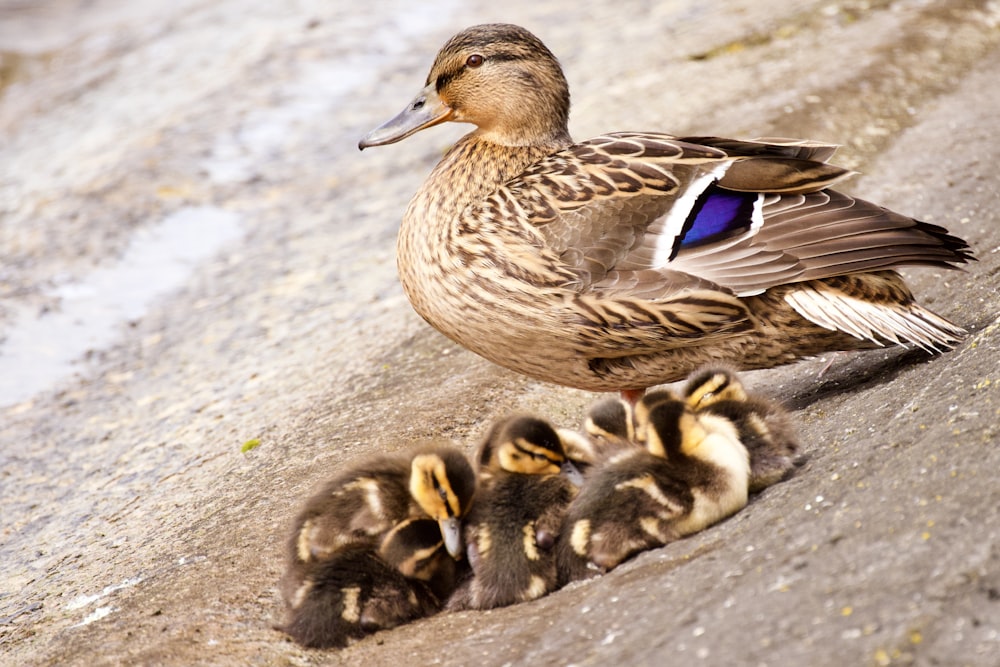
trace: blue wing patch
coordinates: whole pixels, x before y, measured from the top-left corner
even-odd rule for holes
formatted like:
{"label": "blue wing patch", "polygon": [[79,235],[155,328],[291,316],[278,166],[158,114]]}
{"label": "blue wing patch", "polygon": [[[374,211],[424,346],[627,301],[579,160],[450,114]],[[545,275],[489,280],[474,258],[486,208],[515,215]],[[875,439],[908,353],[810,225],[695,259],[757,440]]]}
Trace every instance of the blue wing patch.
{"label": "blue wing patch", "polygon": [[683,226],[670,260],[674,258],[680,249],[705,244],[744,233],[750,229],[753,223],[754,207],[760,193],[728,191],[712,184],[699,196]]}

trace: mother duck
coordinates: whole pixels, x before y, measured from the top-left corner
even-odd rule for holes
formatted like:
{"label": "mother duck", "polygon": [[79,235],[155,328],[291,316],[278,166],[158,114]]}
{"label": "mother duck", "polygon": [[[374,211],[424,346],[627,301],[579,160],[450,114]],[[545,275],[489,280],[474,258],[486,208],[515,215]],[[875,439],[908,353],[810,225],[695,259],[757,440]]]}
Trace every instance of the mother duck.
{"label": "mother duck", "polygon": [[633,399],[651,385],[680,380],[702,364],[726,362],[740,369],[768,368],[829,351],[911,343],[932,352],[954,346],[966,332],[917,303],[895,268],[906,264],[953,268],[973,259],[967,244],[945,230],[827,188],[852,173],[826,162],[837,147],[819,142],[776,139],[746,141],[711,137],[679,137],[651,132],[614,132],[575,144],[568,133],[569,91],[558,60],[538,38],[518,25],[488,24],[471,27],[452,37],[438,53],[424,87],[402,112],[362,138],[359,148],[389,144],[448,120],[476,125],[441,160],[408,205],[398,236],[398,266],[402,285],[416,311],[441,333],[493,362],[534,378],[591,391],[619,391]]}

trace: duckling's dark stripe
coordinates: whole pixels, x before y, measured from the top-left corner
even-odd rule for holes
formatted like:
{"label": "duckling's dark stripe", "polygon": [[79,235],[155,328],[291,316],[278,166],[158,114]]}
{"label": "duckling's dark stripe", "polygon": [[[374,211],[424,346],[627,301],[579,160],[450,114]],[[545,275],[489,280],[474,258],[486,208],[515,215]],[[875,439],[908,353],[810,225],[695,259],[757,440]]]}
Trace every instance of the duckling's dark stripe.
{"label": "duckling's dark stripe", "polygon": [[513,443],[518,450],[530,456],[541,456],[553,464],[558,465],[562,463],[562,459],[556,455],[544,445],[532,448],[524,446],[524,441],[519,438],[513,441]]}
{"label": "duckling's dark stripe", "polygon": [[715,394],[719,393],[726,388],[730,386],[730,380],[727,374],[717,373],[710,378],[711,384],[709,393]]}

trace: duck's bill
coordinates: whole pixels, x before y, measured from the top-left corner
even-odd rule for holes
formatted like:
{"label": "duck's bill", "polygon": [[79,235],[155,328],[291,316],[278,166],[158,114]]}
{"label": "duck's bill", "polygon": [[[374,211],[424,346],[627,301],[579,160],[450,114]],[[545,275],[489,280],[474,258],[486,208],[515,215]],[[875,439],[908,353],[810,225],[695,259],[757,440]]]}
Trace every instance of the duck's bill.
{"label": "duck's bill", "polygon": [[455,518],[449,518],[438,521],[446,550],[454,559],[459,560],[463,554],[461,532],[461,525],[459,519]]}
{"label": "duck's bill", "polygon": [[571,462],[567,460],[561,466],[561,474],[567,478],[575,487],[581,487],[584,482],[584,477],[578,468]]}
{"label": "duck's bill", "polygon": [[395,143],[423,129],[449,120],[453,110],[443,102],[436,92],[435,83],[430,83],[407,106],[403,111],[367,134],[359,143],[359,149]]}

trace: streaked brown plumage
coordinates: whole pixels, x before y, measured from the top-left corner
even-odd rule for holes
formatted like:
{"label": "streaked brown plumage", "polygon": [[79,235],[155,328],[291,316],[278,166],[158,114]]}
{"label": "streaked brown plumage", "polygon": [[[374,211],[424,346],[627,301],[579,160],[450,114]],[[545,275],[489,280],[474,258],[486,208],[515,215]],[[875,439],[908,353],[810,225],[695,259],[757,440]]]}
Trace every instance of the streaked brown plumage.
{"label": "streaked brown plumage", "polygon": [[362,139],[360,147],[388,144],[446,120],[477,124],[440,162],[411,201],[397,239],[401,284],[417,312],[444,334],[495,363],[539,379],[593,391],[636,390],[679,379],[709,362],[728,362],[741,369],[772,367],[826,351],[854,349],[903,342],[933,351],[953,346],[965,332],[915,303],[895,267],[918,264],[952,268],[972,259],[966,243],[943,230],[826,188],[850,174],[826,162],[835,146],[816,142],[775,139],[753,141],[629,132],[610,133],[575,145],[566,130],[570,96],[556,57],[532,34],[516,25],[491,24],[471,27],[449,40],[438,54],[423,90],[403,112]]}
{"label": "streaked brown plumage", "polygon": [[574,471],[566,471],[567,462],[561,438],[554,427],[544,420],[528,416],[515,416],[495,421],[481,444],[479,459],[479,487],[473,506],[465,520],[464,534],[472,576],[457,589],[448,604],[449,609],[490,609],[535,599],[553,591],[557,585],[556,553],[555,548],[567,507],[577,492]]}
{"label": "streaked brown plumage", "polygon": [[623,450],[590,470],[581,490],[569,507],[558,549],[558,564],[560,583],[588,577],[611,569],[638,552],[666,544],[707,527],[745,507],[748,495],[749,462],[746,448],[740,443],[734,425],[719,416],[709,414],[697,415],[684,403],[666,391],[643,397],[635,412],[636,437],[644,441],[646,447]]}

